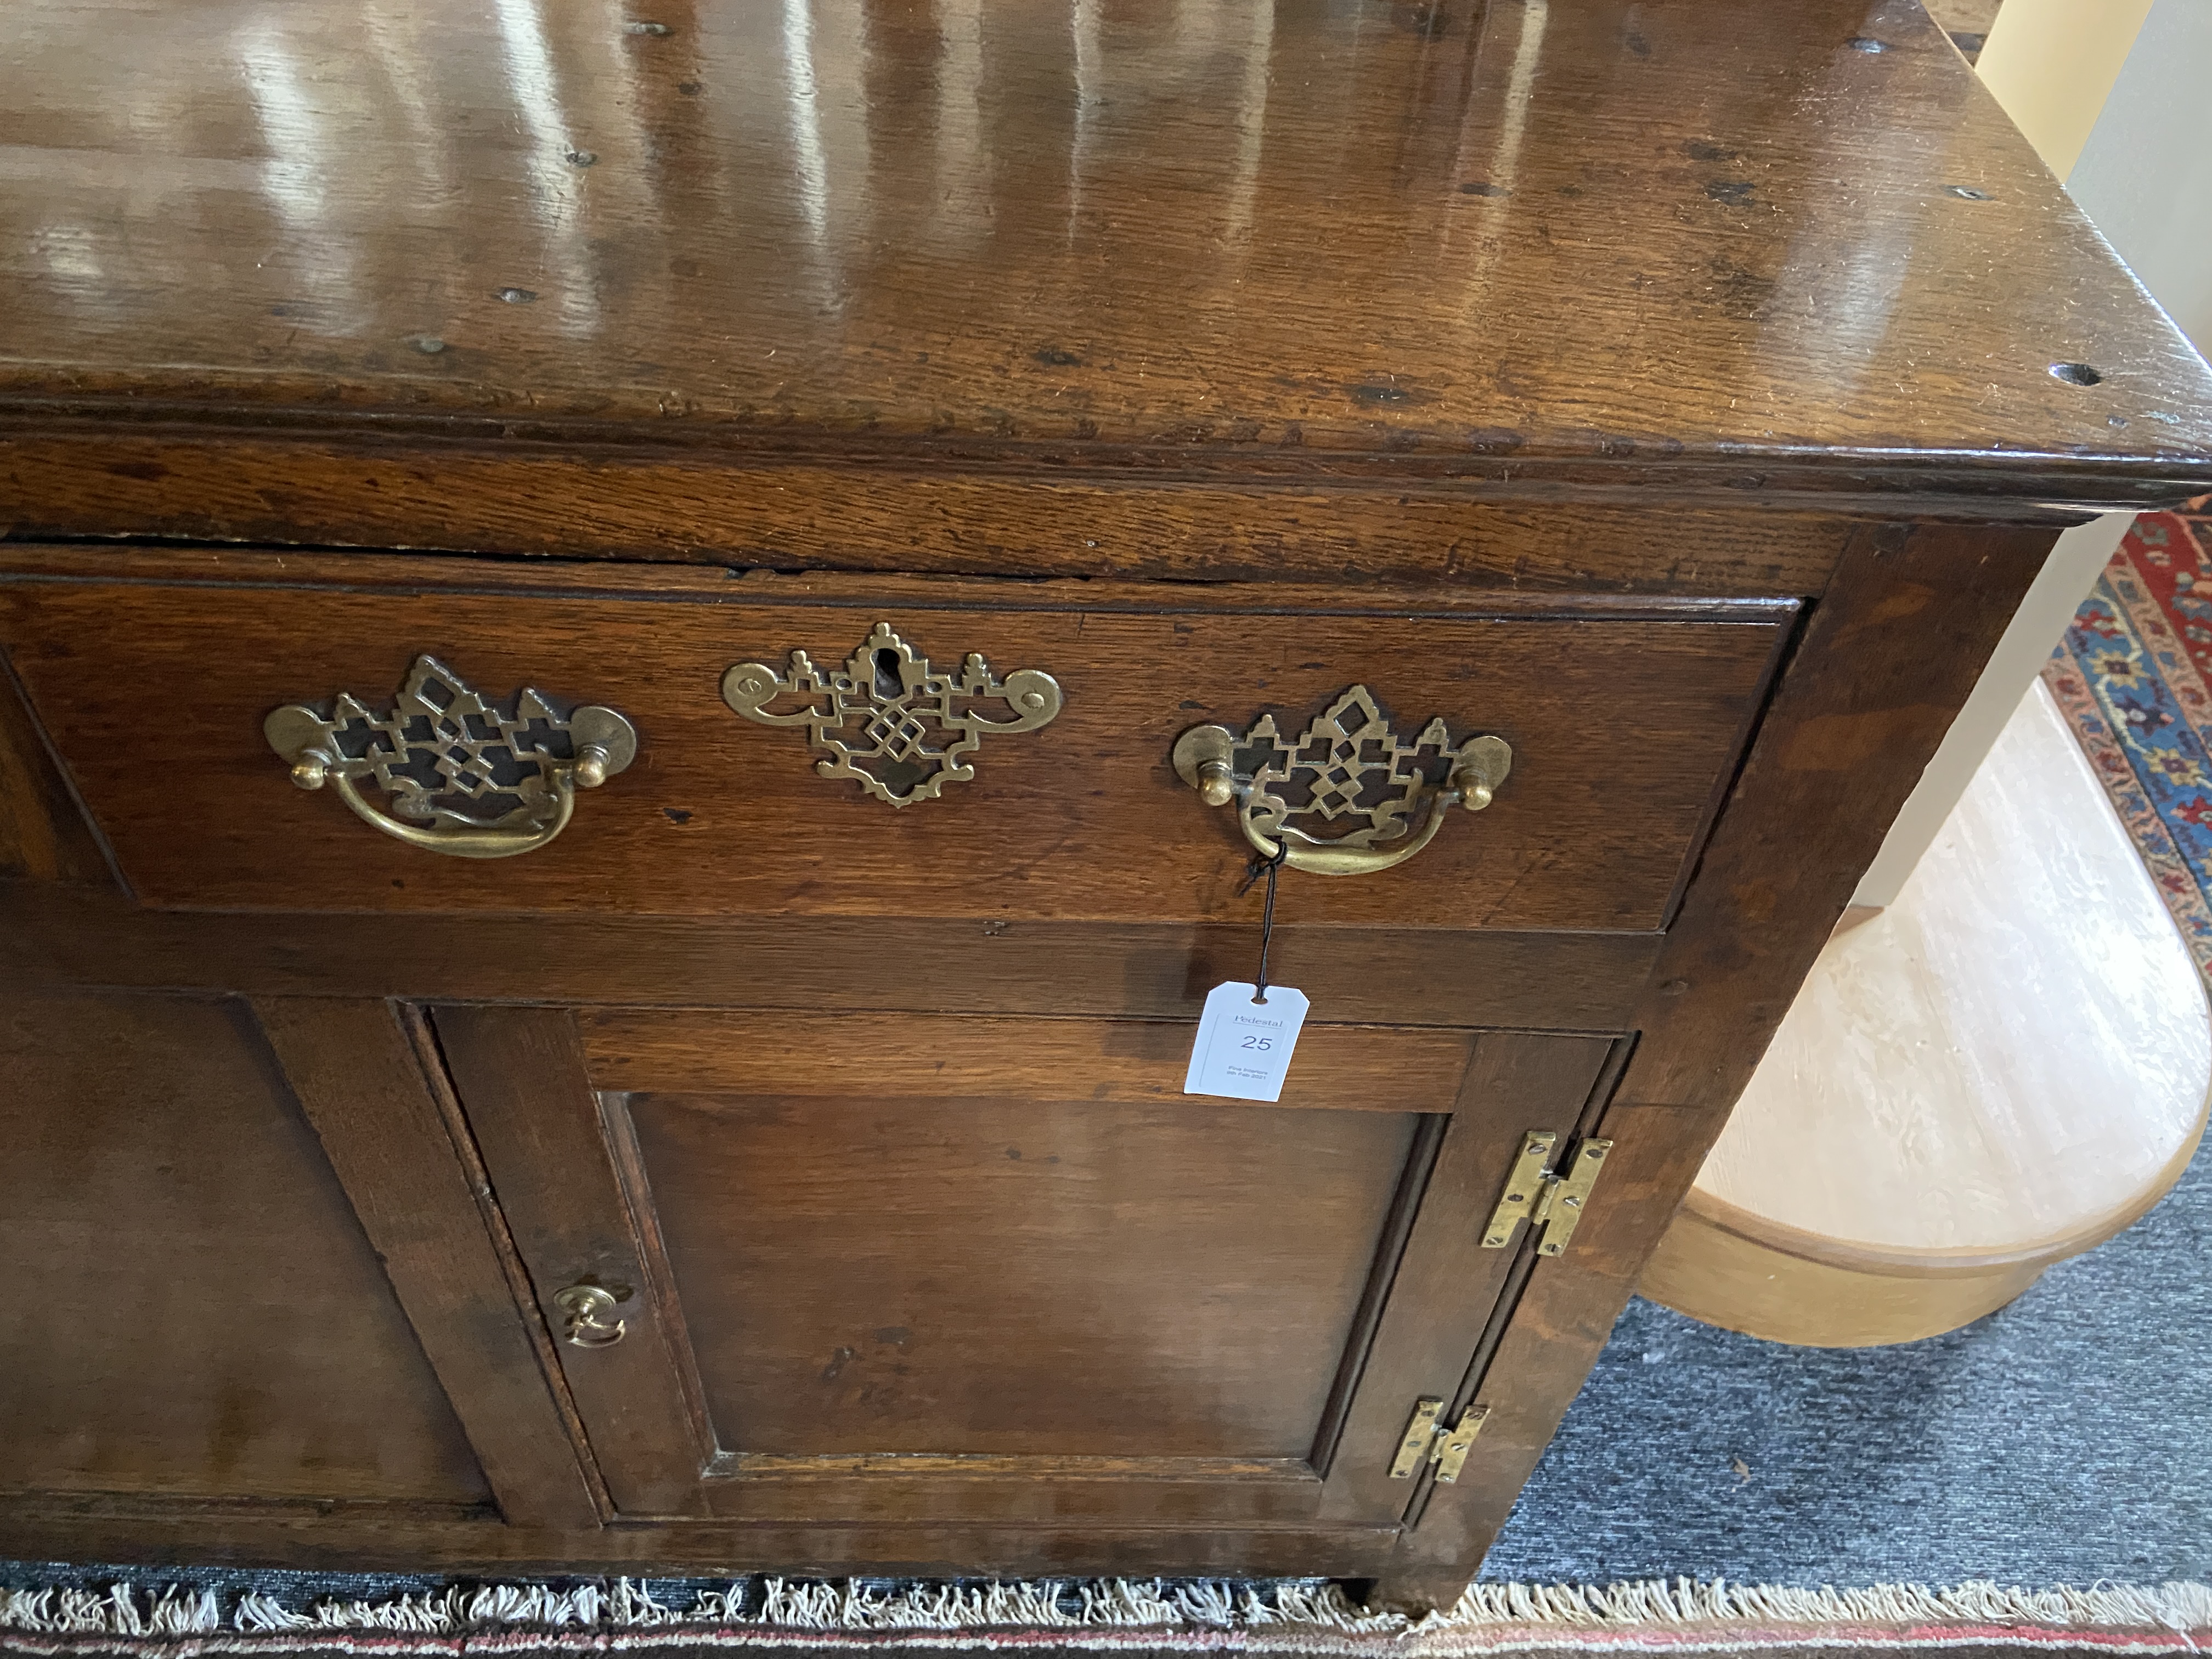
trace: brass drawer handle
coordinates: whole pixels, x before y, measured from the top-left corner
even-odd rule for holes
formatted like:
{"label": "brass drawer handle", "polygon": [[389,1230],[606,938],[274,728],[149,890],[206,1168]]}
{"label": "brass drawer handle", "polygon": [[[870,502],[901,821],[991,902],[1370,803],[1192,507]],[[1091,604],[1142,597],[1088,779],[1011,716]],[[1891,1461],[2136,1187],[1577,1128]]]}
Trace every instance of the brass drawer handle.
{"label": "brass drawer handle", "polygon": [[[1210,805],[1234,805],[1243,836],[1264,858],[1321,875],[1378,873],[1407,860],[1433,840],[1454,803],[1478,811],[1487,806],[1511,770],[1512,750],[1500,737],[1479,736],[1455,747],[1442,718],[1433,719],[1411,743],[1397,738],[1364,684],[1350,688],[1295,741],[1284,741],[1271,714],[1263,716],[1240,738],[1225,726],[1210,724],[1185,730],[1174,746],[1173,763],[1179,775]],[[1317,836],[1289,821],[1297,817],[1326,823],[1348,817],[1355,826],[1334,836]]]}
{"label": "brass drawer handle", "polygon": [[[808,728],[809,746],[826,754],[814,768],[823,778],[853,778],[870,794],[896,808],[937,798],[947,783],[975,776],[969,760],[988,734],[1032,732],[1051,722],[1063,707],[1062,690],[1049,674],[1036,669],[1018,670],[999,681],[980,654],[969,653],[957,672],[938,672],[885,623],[878,623],[842,669],[821,670],[802,649],[791,652],[787,674],[758,661],[734,664],[721,678],[722,696],[736,714],[766,726]],[[786,697],[793,706],[779,712],[770,706]]]}
{"label": "brass drawer handle", "polygon": [[564,1314],[562,1339],[573,1346],[586,1348],[599,1348],[613,1346],[626,1335],[626,1321],[617,1319],[609,1324],[603,1317],[615,1310],[618,1298],[613,1292],[595,1285],[579,1283],[558,1291],[552,1298]]}
{"label": "brass drawer handle", "polygon": [[[509,857],[544,846],[565,829],[574,811],[575,790],[596,787],[631,764],[637,749],[636,732],[623,715],[609,708],[587,705],[562,718],[532,689],[516,694],[512,717],[502,713],[434,658],[418,655],[389,712],[379,715],[346,693],[336,697],[330,718],[299,704],[276,708],[264,721],[270,748],[292,765],[292,782],[313,791],[330,783],[353,813],[383,833],[434,852],[476,860]],[[489,819],[468,815],[447,801],[513,802]],[[358,785],[366,779],[392,797],[389,811],[371,803]]]}

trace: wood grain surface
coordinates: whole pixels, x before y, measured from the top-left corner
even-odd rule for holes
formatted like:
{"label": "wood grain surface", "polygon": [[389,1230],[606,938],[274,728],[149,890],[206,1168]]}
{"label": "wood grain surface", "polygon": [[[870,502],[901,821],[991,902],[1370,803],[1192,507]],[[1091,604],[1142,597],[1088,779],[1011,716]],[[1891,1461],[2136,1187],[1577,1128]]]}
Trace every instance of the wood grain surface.
{"label": "wood grain surface", "polygon": [[[1006,1096],[1033,1099],[1129,1103],[1181,1100],[1196,1021],[845,1013],[768,1013],[605,1009],[579,1016],[590,1079],[600,1090],[696,1094],[737,1092],[757,1097],[933,1099]],[[1472,1040],[1464,1031],[1315,1022],[1304,1026],[1278,1107],[1423,1113],[1451,1111]]]}
{"label": "wood grain surface", "polygon": [[[1235,920],[1200,926],[819,918],[729,919],[156,912],[27,881],[0,880],[0,919],[13,948],[0,958],[0,983],[240,990],[257,994],[815,1011],[831,1009],[1195,1018],[1212,986],[1255,972],[1261,895],[1249,895]],[[1662,939],[1656,933],[1560,934],[1287,925],[1278,925],[1270,955],[1275,975],[1347,1020],[1431,1026],[1478,1025],[1587,1031],[1624,1029]]]}
{"label": "wood grain surface", "polygon": [[1517,1259],[1532,1243],[1524,1227],[1513,1249],[1486,1249],[1480,1242],[1528,1130],[1547,1128],[1570,1135],[1581,1118],[1613,1045],[1600,1038],[1563,1039],[1500,1033],[1482,1035],[1390,1290],[1360,1390],[1346,1415],[1341,1439],[1328,1462],[1331,1482],[1322,1517],[1346,1521],[1390,1503],[1401,1508],[1416,1500],[1421,1486],[1389,1477],[1389,1468],[1414,1400],[1426,1396],[1443,1401],[1449,1422],[1463,1403],[1463,1379]]}
{"label": "wood grain surface", "polygon": [[1146,1103],[1029,1100],[1009,1089],[995,1098],[958,1101],[640,1094],[629,1102],[714,1419],[726,1448],[744,1453],[996,1453],[1018,1457],[1306,1459],[1416,1127],[1410,1113],[1300,1111],[1196,1097]]}
{"label": "wood grain surface", "polygon": [[[1892,902],[1826,944],[1685,1203],[1711,1224],[1778,1251],[1867,1273],[1932,1277],[2055,1261],[2094,1248],[2143,1216],[2181,1176],[2206,1127],[2212,1035],[2204,978],[2064,711],[2035,679]],[[1910,1090],[1897,1087],[1894,1054],[1914,1054]]]}
{"label": "wood grain surface", "polygon": [[1948,1270],[1941,1276],[1881,1273],[1816,1261],[1744,1236],[1685,1206],[1669,1226],[1638,1279],[1638,1293],[1698,1320],[1766,1340],[1827,1348],[1887,1346],[1917,1341],[1959,1328],[2014,1301],[2040,1279],[2050,1264],[2045,1260]]}
{"label": "wood grain surface", "polygon": [[312,1123],[465,1429],[507,1522],[584,1529],[598,1526],[605,1498],[573,1409],[557,1387],[550,1344],[527,1313],[526,1291],[471,1146],[455,1143],[467,1130],[452,1114],[443,1066],[416,1012],[382,1001],[263,998],[252,1008],[295,1097]]}
{"label": "wood grain surface", "polygon": [[[25,0],[0,69],[0,152],[15,232],[0,248],[0,975],[22,1237],[41,1296],[12,1304],[0,1389],[30,1445],[0,1519],[0,1556],[525,1571],[1328,1573],[1449,1602],[1502,1523],[1822,941],[2060,526],[2087,506],[2160,504],[2212,488],[2212,380],[1911,0],[1134,1],[1061,9],[878,0],[437,9],[413,0]],[[1168,751],[1188,725],[1306,720],[1358,681],[1400,721],[1505,736],[1517,763],[1495,804],[1382,877],[1285,881],[1273,972],[1316,999],[1308,1097],[1259,1108],[1174,1095],[1175,1038],[1211,984],[1250,973],[1260,906],[1232,822],[1174,778]],[[422,651],[500,698],[524,686],[629,714],[643,748],[545,849],[489,866],[408,849],[288,781],[259,726],[279,703],[388,696]],[[813,772],[803,735],[744,722],[716,690],[732,663],[842,660],[880,619],[934,659],[1054,673],[1066,707],[1042,732],[988,739],[974,780],[902,812]],[[1471,1248],[1520,1131],[1603,1126],[1617,1150],[1568,1255]],[[1413,1391],[1492,1407],[1456,1486],[1376,1476]],[[617,1348],[559,1347],[554,1291],[587,1276],[628,1289]],[[260,997],[264,1036],[241,1006],[121,986]]]}
{"label": "wood grain surface", "polygon": [[563,1333],[566,1316],[554,1297],[570,1284],[601,1285],[617,1296],[625,1335],[611,1346],[587,1351],[560,1340],[554,1349],[588,1436],[595,1462],[618,1511],[631,1516],[698,1513],[697,1479],[713,1444],[678,1370],[688,1359],[680,1322],[647,1293],[648,1270],[596,1098],[587,1086],[572,1016],[562,1009],[445,1008],[435,1013],[435,1032],[453,1082],[549,1330]]}
{"label": "wood grain surface", "polygon": [[[1716,621],[1596,620],[1586,610],[1559,617],[1251,615],[1156,599],[1133,610],[939,610],[1004,592],[945,584],[929,610],[635,601],[23,580],[0,587],[0,633],[59,752],[137,895],[150,903],[223,908],[921,916],[1191,921],[1239,912],[1251,854],[1227,811],[1205,807],[1168,763],[1180,732],[1216,720],[1244,730],[1267,711],[1299,732],[1354,683],[1367,683],[1407,739],[1438,716],[1460,737],[1492,732],[1513,744],[1515,771],[1487,811],[1458,814],[1417,860],[1373,879],[1286,878],[1279,919],[1469,928],[1643,930],[1660,927],[1753,719],[1791,606],[1722,606]],[[417,653],[429,652],[485,694],[506,700],[526,684],[569,703],[602,702],[627,714],[642,739],[635,765],[580,801],[573,824],[547,848],[495,864],[440,857],[355,821],[332,792],[300,792],[260,732],[269,710],[351,694],[386,708]],[[1066,705],[1043,732],[987,738],[970,780],[902,811],[816,772],[804,732],[744,721],[719,696],[723,670],[750,659],[782,667],[793,649],[842,665],[880,619],[943,667],[980,652],[999,673],[1042,668],[1059,681]],[[170,733],[147,722],[149,707],[191,711],[191,764],[169,763]]]}
{"label": "wood grain surface", "polygon": [[10,1559],[190,1565],[264,1565],[272,1561],[343,1573],[379,1569],[414,1574],[432,1567],[488,1575],[601,1573],[726,1578],[759,1571],[839,1580],[862,1565],[889,1576],[972,1577],[975,1562],[1002,1562],[1004,1577],[1145,1576],[1371,1577],[1390,1560],[1396,1528],[1284,1525],[1238,1528],[1176,1519],[1163,1524],[931,1522],[819,1525],[697,1521],[638,1522],[580,1534],[477,1519],[283,1504],[130,1505],[40,1498],[0,1505],[0,1545]]}
{"label": "wood grain surface", "polygon": [[120,885],[106,848],[68,781],[7,662],[4,651],[0,651],[0,881],[11,878],[113,889]]}
{"label": "wood grain surface", "polygon": [[[863,452],[873,441],[1064,466],[1094,459],[1237,468],[1337,454],[1480,468],[1534,483],[1559,465],[1802,462],[1844,488],[1969,454],[1984,483],[2043,501],[2203,479],[2212,459],[2212,377],[2121,268],[1912,0],[1598,0],[1567,7],[1504,0],[1357,11],[1232,0],[1197,9],[1156,1],[1069,16],[1006,6],[952,21],[901,0],[776,11],[659,0],[647,33],[599,9],[562,3],[502,23],[394,1],[163,7],[43,0],[26,10],[0,86],[19,235],[6,255],[0,394],[25,422],[126,404],[137,417],[449,432]],[[2058,363],[2088,365],[2094,386],[2054,378]]]}
{"label": "wood grain surface", "polygon": [[0,1212],[0,1249],[20,1285],[0,1314],[0,1409],[15,1441],[0,1480],[7,1492],[247,1499],[365,1500],[426,1506],[425,1517],[484,1504],[492,1493],[343,1190],[240,1003],[153,996],[14,992],[0,1003],[0,1131],[9,1149],[10,1192]]}
{"label": "wood grain surface", "polygon": [[559,1011],[445,1008],[438,1016],[447,1052],[534,1278],[604,1283],[644,1343],[561,1352],[605,1476],[629,1517],[684,1510],[685,1468],[713,1516],[766,1523],[989,1521],[1096,1525],[1208,1516],[1222,1528],[1389,1522],[1418,1491],[1386,1473],[1415,1395],[1456,1386],[1514,1257],[1472,1249],[1527,1127],[1573,1128],[1610,1043],[1603,1039],[1316,1027],[1314,1034],[1395,1081],[1383,1097],[1328,1098],[1344,1066],[1324,1062],[1296,1106],[1225,1102],[1113,1084],[1132,1055],[1146,1065],[1160,1033],[1129,1022],[900,1015],[797,1018],[641,1011],[587,1011],[572,1027]]}
{"label": "wood grain surface", "polygon": [[[1796,495],[1739,473],[1705,483],[1665,478],[1668,507],[1655,511],[1650,480],[1627,476],[1578,489],[1611,503],[1487,501],[1507,486],[1462,480],[1394,482],[1388,490],[1325,474],[1241,488],[951,471],[894,454],[849,467],[563,449],[555,454],[383,441],[222,441],[186,431],[153,435],[112,422],[15,434],[0,420],[0,525],[15,536],[96,532],[235,542],[402,547],[574,559],[674,561],[774,570],[843,569],[1218,580],[1284,580],[1418,582],[1510,591],[1765,595],[1817,593],[1840,550],[1850,520],[1790,507]],[[144,551],[101,546],[78,556],[122,570],[149,556]],[[2017,505],[1948,498],[1947,511],[2019,511]],[[1954,475],[1942,486],[1955,498],[1968,481]],[[167,547],[157,556],[172,562],[191,555]]]}
{"label": "wood grain surface", "polygon": [[[867,611],[889,602],[927,611],[1060,610],[1104,614],[1232,613],[1250,616],[1586,617],[1613,620],[1757,621],[1785,618],[1792,599],[1817,595],[1858,522],[1845,518],[1759,514],[1636,514],[1631,523],[1588,508],[1558,507],[1517,515],[1493,552],[1503,581],[1446,568],[1455,548],[1424,536],[1415,540],[1426,564],[1383,580],[1355,565],[1311,571],[1287,560],[1270,564],[1250,580],[1170,581],[1123,574],[1032,573],[1019,567],[945,573],[924,568],[856,571],[796,563],[777,566],[545,556],[509,557],[248,547],[28,541],[0,543],[0,584],[45,579],[251,590],[317,587],[416,597],[447,594],[836,606]],[[1624,569],[1632,562],[1646,580],[1634,584],[1597,579],[1571,562],[1576,532],[1603,518]],[[1400,516],[1370,501],[1357,521],[1387,527]],[[1012,492],[999,505],[1018,524],[1024,501]],[[999,549],[970,553],[995,565]],[[1496,521],[1497,509],[1469,509]]]}

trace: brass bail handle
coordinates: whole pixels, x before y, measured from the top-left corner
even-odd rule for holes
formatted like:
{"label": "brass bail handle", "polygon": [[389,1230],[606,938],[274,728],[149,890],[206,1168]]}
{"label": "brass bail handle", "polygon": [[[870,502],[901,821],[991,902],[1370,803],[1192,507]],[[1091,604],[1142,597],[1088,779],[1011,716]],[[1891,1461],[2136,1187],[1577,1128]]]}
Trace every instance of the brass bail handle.
{"label": "brass bail handle", "polygon": [[[1239,736],[1226,726],[1206,724],[1183,732],[1171,755],[1177,775],[1210,806],[1233,806],[1243,836],[1262,858],[1313,873],[1340,876],[1378,873],[1413,857],[1436,836],[1454,804],[1476,812],[1487,807],[1511,770],[1513,756],[1504,738],[1486,734],[1454,745],[1441,719],[1432,720],[1411,742],[1396,737],[1364,684],[1349,688],[1295,740],[1284,738],[1269,714]],[[1319,836],[1290,820],[1349,821],[1349,829]],[[1237,769],[1239,754],[1255,757],[1247,771]],[[1431,776],[1439,761],[1446,769],[1440,783]]]}
{"label": "brass bail handle", "polygon": [[[379,714],[347,694],[337,696],[330,717],[301,704],[273,710],[264,721],[264,737],[276,754],[291,764],[291,782],[308,792],[331,787],[352,813],[382,833],[434,853],[478,860],[512,857],[546,845],[567,827],[574,811],[576,790],[596,788],[631,764],[638,749],[637,733],[628,720],[611,708],[586,705],[563,717],[534,690],[518,692],[511,715],[475,691],[434,657],[418,656],[389,711]],[[488,802],[495,815],[487,817],[466,810],[471,802]],[[361,786],[382,789],[391,805],[378,805]]]}

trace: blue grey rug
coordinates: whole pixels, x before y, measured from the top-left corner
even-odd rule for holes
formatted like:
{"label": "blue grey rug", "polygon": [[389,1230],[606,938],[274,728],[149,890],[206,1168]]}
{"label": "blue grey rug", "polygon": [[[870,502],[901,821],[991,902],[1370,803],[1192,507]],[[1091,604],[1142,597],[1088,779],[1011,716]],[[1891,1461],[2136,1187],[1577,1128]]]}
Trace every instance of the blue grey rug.
{"label": "blue grey rug", "polygon": [[1904,1346],[1855,1350],[1792,1348],[1711,1328],[1641,1299],[1632,1302],[1482,1570],[1485,1580],[1597,1583],[1680,1574],[1795,1586],[1983,1579],[2031,1584],[2212,1579],[2212,1154],[2204,1153],[2153,1213],[2101,1249],[2056,1267],[2014,1304],[1960,1331]]}

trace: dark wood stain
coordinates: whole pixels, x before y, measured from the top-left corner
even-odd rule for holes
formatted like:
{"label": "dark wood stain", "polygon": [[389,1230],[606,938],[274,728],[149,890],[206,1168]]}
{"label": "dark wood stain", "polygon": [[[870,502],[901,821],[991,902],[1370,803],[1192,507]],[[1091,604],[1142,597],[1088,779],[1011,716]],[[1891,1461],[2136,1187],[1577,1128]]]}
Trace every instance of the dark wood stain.
{"label": "dark wood stain", "polygon": [[[0,1103],[16,1170],[3,1234],[39,1291],[10,1304],[0,1397],[21,1449],[0,1499],[0,1557],[496,1572],[1338,1575],[1408,1606],[1450,1601],[1479,1564],[1849,895],[2060,529],[2094,507],[2163,504],[2212,488],[2212,374],[2140,294],[1939,33],[1907,0],[1439,0],[1371,6],[986,8],[965,34],[904,0],[816,8],[803,48],[769,10],[667,2],[626,31],[567,3],[536,9],[548,82],[520,84],[501,34],[410,0],[186,6],[31,0],[0,84],[15,235],[0,248]],[[1279,1104],[1185,1097],[1179,1067],[1206,991],[1255,969],[1260,902],[1231,824],[1172,777],[1169,745],[1194,722],[1303,721],[1358,681],[1400,720],[1507,736],[1518,763],[1498,800],[1383,877],[1285,881],[1269,968],[1315,1009]],[[387,696],[423,650],[497,696],[525,685],[623,708],[644,747],[550,848],[489,865],[407,850],[288,782],[258,725],[281,702]],[[843,659],[881,619],[937,660],[1052,672],[1068,701],[1044,732],[987,740],[973,781],[901,813],[813,772],[802,735],[742,722],[716,693],[730,663]],[[1564,1257],[1478,1244],[1523,1131],[1613,1138],[1600,1195]],[[1419,1396],[1492,1409],[1460,1482],[1389,1480],[1389,1453]],[[556,1293],[582,1280],[618,1293],[619,1345],[568,1345]]]}
{"label": "dark wood stain", "polygon": [[[1328,8],[1188,16],[1160,3],[1112,12],[1080,40],[1062,15],[994,9],[974,52],[878,3],[822,20],[799,62],[774,13],[678,10],[673,39],[608,58],[599,18],[556,8],[540,40],[553,82],[529,94],[510,82],[500,36],[459,15],[414,17],[395,64],[372,11],[269,6],[251,12],[269,72],[302,89],[274,171],[253,78],[181,8],[131,15],[52,5],[0,83],[0,113],[26,158],[18,214],[71,228],[71,258],[36,236],[12,245],[0,404],[33,426],[68,411],[368,431],[400,417],[421,431],[677,435],[730,447],[921,441],[1048,467],[1169,456],[1230,471],[1275,453],[1467,458],[1471,432],[1515,429],[1530,472],[1665,443],[1686,459],[1820,452],[1819,467],[1847,490],[1915,451],[1970,452],[1993,487],[2037,501],[2067,466],[2113,490],[2170,479],[2212,445],[2212,380],[2172,325],[2117,286],[2112,257],[1936,28],[1908,5],[1820,0],[1773,18],[1749,3],[1597,3],[1534,10],[1517,0],[1441,0],[1417,28],[1372,28]],[[1698,279],[1717,234],[1777,294],[1760,328],[1704,307]],[[1740,225],[1716,222],[1705,190],[1721,164],[1770,205]],[[147,111],[173,111],[190,142],[149,148]],[[2087,392],[2052,380],[2052,362],[2093,362],[2105,380]],[[522,269],[545,298],[518,307],[496,297]],[[127,124],[103,86],[149,88]],[[1994,199],[1965,204],[1940,187],[1969,175]]]}
{"label": "dark wood stain", "polygon": [[[1211,719],[1243,729],[1270,711],[1293,733],[1364,680],[1408,738],[1438,716],[1460,737],[1494,732],[1515,747],[1515,774],[1487,811],[1458,816],[1423,860],[1424,902],[1407,917],[1408,874],[1358,882],[1292,878],[1284,916],[1319,922],[1411,921],[1508,929],[1641,931],[1661,926],[1717,787],[1732,769],[1790,611],[1781,605],[1706,612],[1713,620],[1616,620],[1587,609],[1565,616],[1305,617],[1238,611],[1237,595],[1133,612],[987,608],[1006,594],[941,584],[927,611],[902,607],[894,591],[867,610],[592,603],[551,595],[389,599],[307,587],[242,589],[25,581],[0,586],[0,635],[133,890],[150,903],[213,908],[594,911],[756,915],[901,914],[1196,922],[1237,913],[1249,853],[1226,812],[1206,809],[1167,763],[1179,732]],[[297,791],[259,730],[271,708],[350,693],[381,708],[422,650],[498,698],[523,687],[621,709],[641,733],[637,765],[584,799],[560,841],[486,879],[474,862],[425,856],[354,821],[332,795]],[[979,652],[1000,672],[1042,667],[1061,684],[1066,706],[1042,732],[989,738],[974,758],[976,777],[903,812],[817,773],[803,733],[743,721],[719,697],[722,671],[739,661],[842,663],[878,619],[947,668]],[[196,710],[194,763],[164,766],[149,702]],[[693,815],[679,825],[660,806],[672,797]]]}
{"label": "dark wood stain", "polygon": [[264,998],[253,1005],[263,1032],[338,1175],[447,1395],[456,1405],[505,1518],[512,1523],[589,1528],[598,1525],[601,1496],[573,1409],[549,1381],[550,1350],[541,1332],[513,1316],[520,1271],[498,1211],[478,1203],[484,1180],[452,1105],[443,1072],[417,1014],[383,1001]]}
{"label": "dark wood stain", "polygon": [[321,1151],[235,1002],[106,994],[12,991],[0,1008],[0,1114],[12,1177],[0,1238],[24,1289],[0,1331],[0,1409],[21,1438],[4,1477],[8,1490],[180,1498],[374,1500],[467,1505],[490,1497],[471,1449]]}

